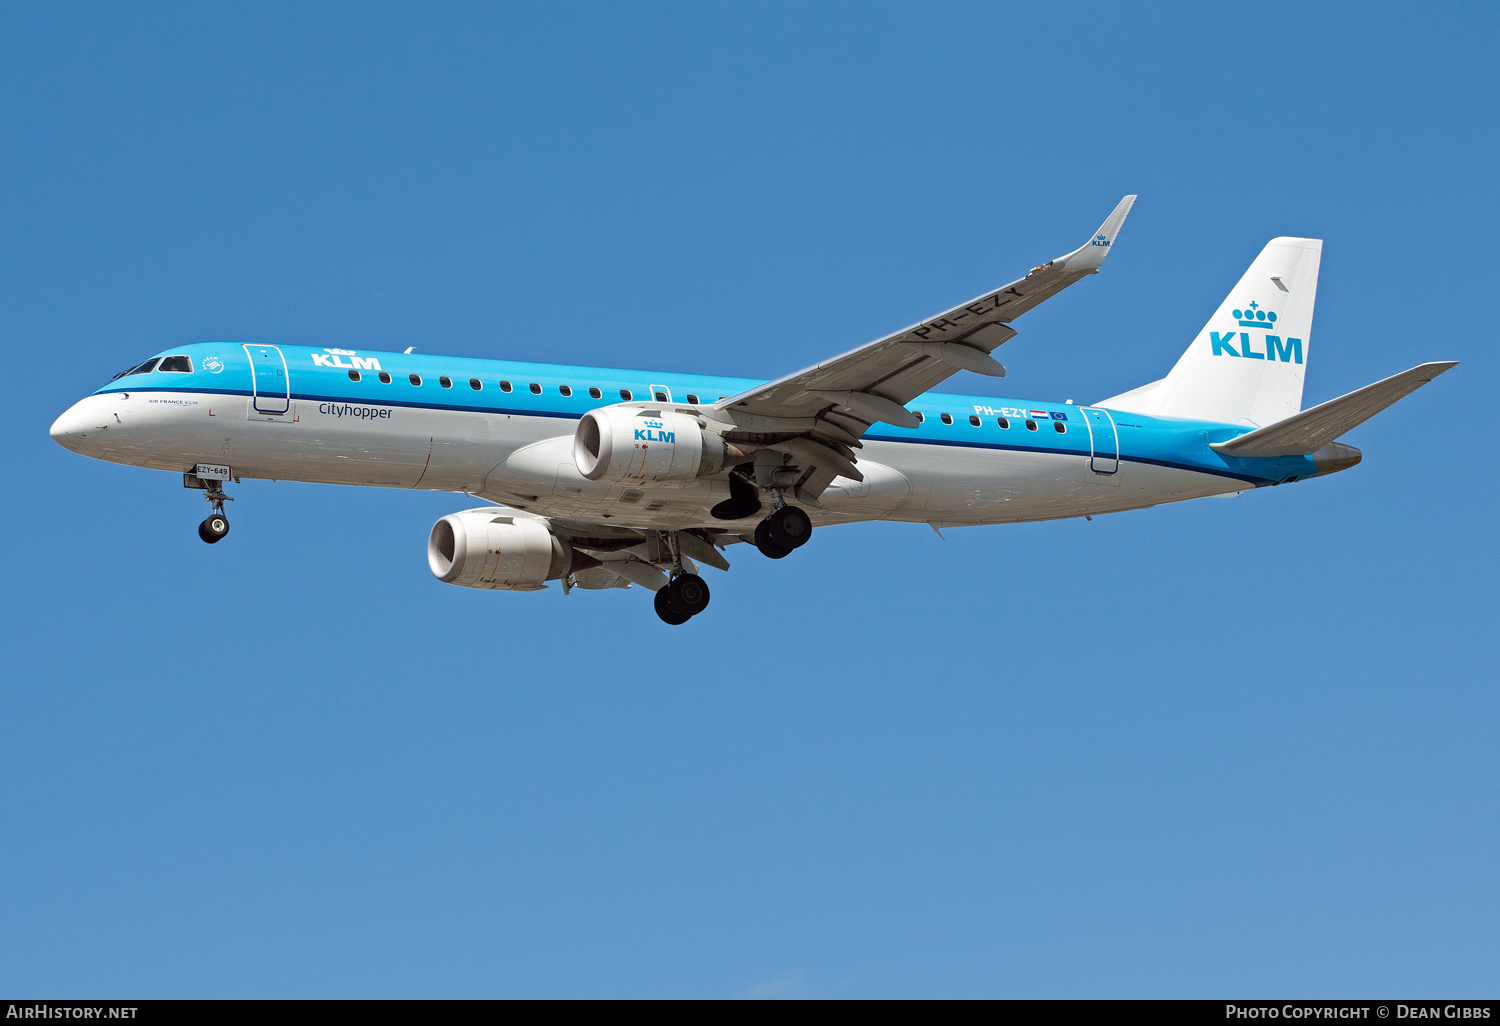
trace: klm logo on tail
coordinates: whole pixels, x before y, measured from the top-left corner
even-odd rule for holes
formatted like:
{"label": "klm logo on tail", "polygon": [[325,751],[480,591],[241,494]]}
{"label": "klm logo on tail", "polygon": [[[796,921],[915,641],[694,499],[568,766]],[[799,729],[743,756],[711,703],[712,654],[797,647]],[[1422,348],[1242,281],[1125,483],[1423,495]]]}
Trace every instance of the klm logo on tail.
{"label": "klm logo on tail", "polygon": [[1110,247],[1110,242],[1104,234],[1100,233],[1091,241],[1091,245],[1098,247]]}
{"label": "klm logo on tail", "polygon": [[[1303,363],[1303,344],[1300,338],[1286,338],[1284,342],[1280,336],[1268,333],[1264,335],[1264,352],[1256,351],[1252,343],[1250,333],[1245,331],[1211,332],[1211,347],[1213,356],[1227,355],[1238,358]],[[1240,326],[1270,331],[1276,328],[1277,314],[1260,308],[1256,301],[1244,308],[1230,311]]]}

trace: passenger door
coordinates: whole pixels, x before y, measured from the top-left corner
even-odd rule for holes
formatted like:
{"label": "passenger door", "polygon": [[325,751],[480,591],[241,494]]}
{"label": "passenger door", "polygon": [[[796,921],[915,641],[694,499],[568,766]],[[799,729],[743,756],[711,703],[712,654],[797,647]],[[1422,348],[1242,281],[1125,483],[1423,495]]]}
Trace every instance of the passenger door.
{"label": "passenger door", "polygon": [[250,362],[252,377],[252,409],[254,413],[275,415],[286,414],[290,408],[290,385],[288,368],[282,351],[275,345],[254,345],[242,343]]}

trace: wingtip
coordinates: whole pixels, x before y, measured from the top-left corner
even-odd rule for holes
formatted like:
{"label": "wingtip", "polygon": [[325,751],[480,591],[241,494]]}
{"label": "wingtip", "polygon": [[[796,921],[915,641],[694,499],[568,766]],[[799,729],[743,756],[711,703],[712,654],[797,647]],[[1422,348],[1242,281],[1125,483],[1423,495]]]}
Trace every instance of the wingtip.
{"label": "wingtip", "polygon": [[1063,270],[1087,272],[1096,271],[1110,251],[1137,196],[1130,194],[1123,197],[1102,225],[1082,247],[1043,266]]}

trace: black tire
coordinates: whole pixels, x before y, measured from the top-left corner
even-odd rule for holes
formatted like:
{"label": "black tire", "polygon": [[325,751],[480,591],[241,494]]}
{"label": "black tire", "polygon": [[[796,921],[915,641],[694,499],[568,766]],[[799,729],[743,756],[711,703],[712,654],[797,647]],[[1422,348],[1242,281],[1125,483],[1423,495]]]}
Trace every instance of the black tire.
{"label": "black tire", "polygon": [[691,617],[700,613],[706,608],[710,600],[710,593],[707,583],[697,574],[683,574],[675,578],[665,590],[667,594],[666,605],[674,611]]}
{"label": "black tire", "polygon": [[223,539],[229,531],[229,523],[226,516],[216,513],[211,515],[199,525],[198,532],[201,539],[206,543],[214,544]]}
{"label": "black tire", "polygon": [[812,527],[810,519],[806,513],[798,507],[788,505],[781,508],[767,518],[768,536],[774,543],[789,550],[795,549],[806,543],[810,538]]}
{"label": "black tire", "polygon": [[777,544],[770,536],[770,522],[769,518],[757,524],[754,537],[756,546],[763,555],[773,559],[780,559],[790,554],[791,549]]}
{"label": "black tire", "polygon": [[670,625],[680,625],[687,622],[691,617],[680,613],[673,609],[668,602],[668,589],[662,588],[655,593],[654,603],[657,614],[664,622]]}

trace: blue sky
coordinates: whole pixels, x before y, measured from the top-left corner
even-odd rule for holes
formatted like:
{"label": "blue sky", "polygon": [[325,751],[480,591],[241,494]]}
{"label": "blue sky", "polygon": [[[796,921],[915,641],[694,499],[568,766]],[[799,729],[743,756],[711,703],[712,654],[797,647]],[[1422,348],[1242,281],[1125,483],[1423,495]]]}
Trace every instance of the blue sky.
{"label": "blue sky", "polygon": [[[0,992],[100,996],[1493,996],[1500,982],[1495,477],[1486,457],[1495,388],[1496,10],[1490,6],[861,5],[7,5],[0,18],[0,323],[12,384],[4,411],[6,589],[0,595]],[[234,534],[213,548],[195,537],[204,504],[172,475],[83,460],[46,437],[52,418],[115,371],[178,343],[221,338],[769,376],[787,372],[933,313],[1079,245],[1125,192],[1141,196],[1104,272],[1018,322],[1003,383],[961,375],[953,389],[1092,401],[1162,376],[1268,238],[1289,233],[1327,239],[1305,401],[1314,404],[1428,359],[1463,365],[1349,435],[1365,462],[1331,479],[1096,519],[935,533],[911,524],[832,529],[779,563],[738,550],[707,614],[676,630],[658,623],[643,592],[476,594],[435,582],[422,556],[428,526],[464,497],[249,481],[234,491]]]}

